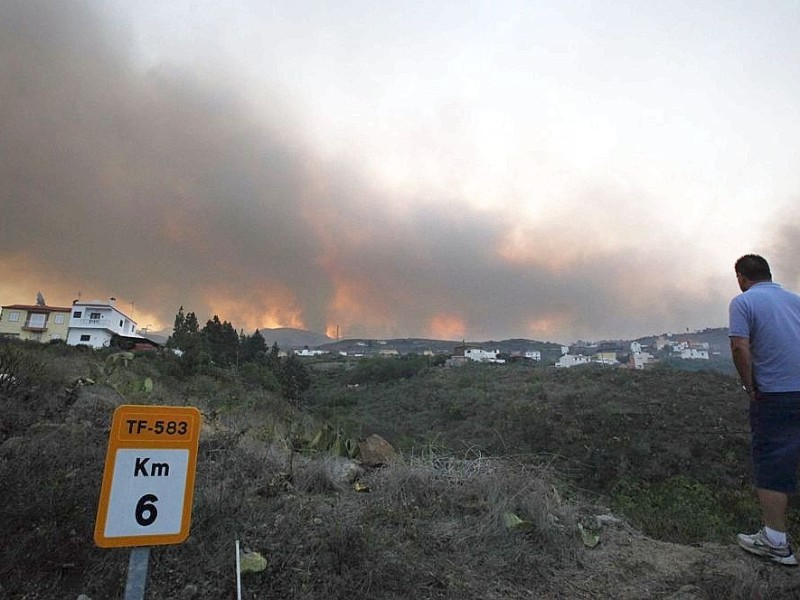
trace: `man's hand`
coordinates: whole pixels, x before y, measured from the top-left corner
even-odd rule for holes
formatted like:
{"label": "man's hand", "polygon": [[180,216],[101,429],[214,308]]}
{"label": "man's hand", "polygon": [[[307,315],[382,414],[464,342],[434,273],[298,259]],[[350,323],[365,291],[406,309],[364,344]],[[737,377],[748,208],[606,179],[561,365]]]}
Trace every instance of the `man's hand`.
{"label": "man's hand", "polygon": [[751,400],[756,401],[758,395],[755,388],[752,372],[752,360],[749,342],[749,338],[732,336],[730,339],[730,343],[733,362],[739,375],[741,383]]}

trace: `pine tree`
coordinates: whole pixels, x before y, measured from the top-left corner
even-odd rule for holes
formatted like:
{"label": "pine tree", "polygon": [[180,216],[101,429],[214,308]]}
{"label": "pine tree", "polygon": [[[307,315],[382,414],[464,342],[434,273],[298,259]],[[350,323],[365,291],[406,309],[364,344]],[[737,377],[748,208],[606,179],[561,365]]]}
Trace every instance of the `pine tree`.
{"label": "pine tree", "polygon": [[241,352],[242,362],[260,362],[266,360],[267,350],[266,340],[257,328],[251,336],[240,336]]}
{"label": "pine tree", "polygon": [[194,312],[190,312],[186,316],[185,327],[188,337],[199,336],[200,333],[198,320]]}
{"label": "pine tree", "polygon": [[223,367],[227,367],[236,365],[239,353],[239,337],[232,325],[227,321],[221,322],[218,315],[214,315],[212,319],[207,322],[201,333],[206,347],[213,362],[218,366]]}
{"label": "pine tree", "polygon": [[192,374],[197,372],[205,361],[203,353],[203,344],[198,325],[198,321],[194,312],[185,313],[182,305],[176,315],[173,328],[173,334],[168,341],[168,347],[180,350],[183,369],[186,374]]}
{"label": "pine tree", "polygon": [[167,342],[167,347],[172,348],[182,348],[182,344],[185,340],[186,322],[183,306],[181,305],[174,319],[173,332]]}
{"label": "pine tree", "polygon": [[276,340],[271,347],[266,357],[267,365],[277,376],[281,368],[279,347]]}
{"label": "pine tree", "polygon": [[301,399],[303,394],[310,386],[310,377],[305,367],[300,360],[295,354],[291,353],[281,364],[281,368],[278,374],[278,378],[281,385],[283,396],[292,403],[296,403]]}

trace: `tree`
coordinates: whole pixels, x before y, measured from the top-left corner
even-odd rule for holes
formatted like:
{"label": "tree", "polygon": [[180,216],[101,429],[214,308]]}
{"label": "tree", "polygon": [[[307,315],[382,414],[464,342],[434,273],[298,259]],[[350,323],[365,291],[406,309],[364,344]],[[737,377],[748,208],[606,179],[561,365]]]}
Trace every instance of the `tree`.
{"label": "tree", "polygon": [[241,356],[242,362],[258,362],[265,361],[267,354],[267,349],[266,340],[257,328],[251,336],[241,336]]}
{"label": "tree", "polygon": [[277,341],[275,341],[271,347],[266,357],[267,365],[273,372],[278,373],[281,367],[280,358],[280,353]]}
{"label": "tree", "polygon": [[221,322],[218,316],[214,315],[212,319],[208,321],[205,326],[201,331],[202,336],[212,361],[218,366],[225,367],[233,366],[237,364],[239,353],[239,337],[232,325],[227,321]]}
{"label": "tree", "polygon": [[174,319],[173,331],[172,335],[167,339],[167,348],[181,348],[181,342],[183,342],[185,337],[186,319],[184,312],[183,306],[181,305]]}
{"label": "tree", "polygon": [[306,368],[295,354],[290,354],[281,364],[280,370],[278,373],[278,379],[281,385],[282,395],[291,402],[296,403],[300,400],[303,394],[310,386],[311,380]]}
{"label": "tree", "polygon": [[181,362],[183,371],[187,374],[196,373],[205,360],[203,350],[203,343],[195,313],[191,312],[184,314],[184,309],[181,305],[174,320],[173,333],[168,340],[167,347],[181,351]]}
{"label": "tree", "polygon": [[200,335],[199,323],[196,316],[194,312],[189,312],[186,316],[186,330],[189,337],[198,336]]}

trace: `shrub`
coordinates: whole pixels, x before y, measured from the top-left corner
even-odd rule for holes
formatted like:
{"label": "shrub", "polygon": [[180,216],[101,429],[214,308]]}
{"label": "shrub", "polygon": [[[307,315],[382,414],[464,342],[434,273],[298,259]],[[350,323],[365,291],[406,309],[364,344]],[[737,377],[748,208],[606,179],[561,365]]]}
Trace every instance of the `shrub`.
{"label": "shrub", "polygon": [[280,384],[274,373],[270,369],[264,365],[253,363],[246,363],[240,368],[239,373],[244,384],[251,387],[261,388],[271,391],[278,391],[280,388]]}
{"label": "shrub", "polygon": [[23,394],[38,381],[42,381],[45,371],[42,362],[22,345],[1,344],[0,349],[0,395],[7,397]]}
{"label": "shrub", "polygon": [[707,485],[683,476],[677,476],[658,483],[627,480],[621,480],[611,492],[611,507],[622,512],[647,534],[662,540],[687,544],[711,540],[727,540],[736,528],[725,501],[716,490]]}
{"label": "shrub", "polygon": [[302,397],[304,393],[310,386],[311,382],[309,372],[295,354],[291,354],[281,362],[276,375],[281,387],[283,397],[289,401],[296,404]]}
{"label": "shrub", "polygon": [[0,343],[0,441],[10,436],[20,434],[31,425],[42,419],[50,419],[64,409],[66,399],[60,369],[50,361],[41,352],[46,346],[35,343]]}
{"label": "shrub", "polygon": [[350,384],[383,383],[395,380],[413,377],[428,367],[428,359],[423,356],[411,355],[398,358],[391,358],[375,357],[366,359],[358,363],[356,367],[348,374],[347,382]]}
{"label": "shrub", "polygon": [[[0,520],[3,524],[3,537],[8,543],[0,544],[0,581],[11,590],[33,590],[50,597],[61,596],[63,591],[60,582],[65,579],[88,579],[90,571],[94,580],[101,581],[111,590],[116,583],[116,572],[107,580],[107,565],[91,543],[95,512],[88,507],[96,506],[105,447],[105,432],[97,428],[75,425],[34,426],[24,439],[24,443],[3,446],[3,456],[0,460],[0,479],[3,483],[4,500],[0,505]],[[32,565],[26,561],[35,559],[35,571],[29,570]]]}

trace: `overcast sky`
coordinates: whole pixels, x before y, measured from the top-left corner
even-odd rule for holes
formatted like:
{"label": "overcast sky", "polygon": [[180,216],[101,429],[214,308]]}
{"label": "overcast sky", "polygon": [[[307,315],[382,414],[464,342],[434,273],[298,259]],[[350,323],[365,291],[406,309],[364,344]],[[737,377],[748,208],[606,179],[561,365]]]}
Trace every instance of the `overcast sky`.
{"label": "overcast sky", "polygon": [[215,313],[238,328],[297,327],[344,337],[423,337],[480,340],[520,337],[561,342],[635,337],[727,325],[727,302],[738,291],[731,266],[739,255],[756,251],[771,260],[775,279],[795,291],[800,285],[800,35],[800,2],[790,1],[575,2],[495,0],[480,2],[238,0],[235,4],[197,0],[0,0],[0,304],[33,303],[39,290],[51,306],[115,296],[143,327],[169,327],[180,304],[204,322]]}

